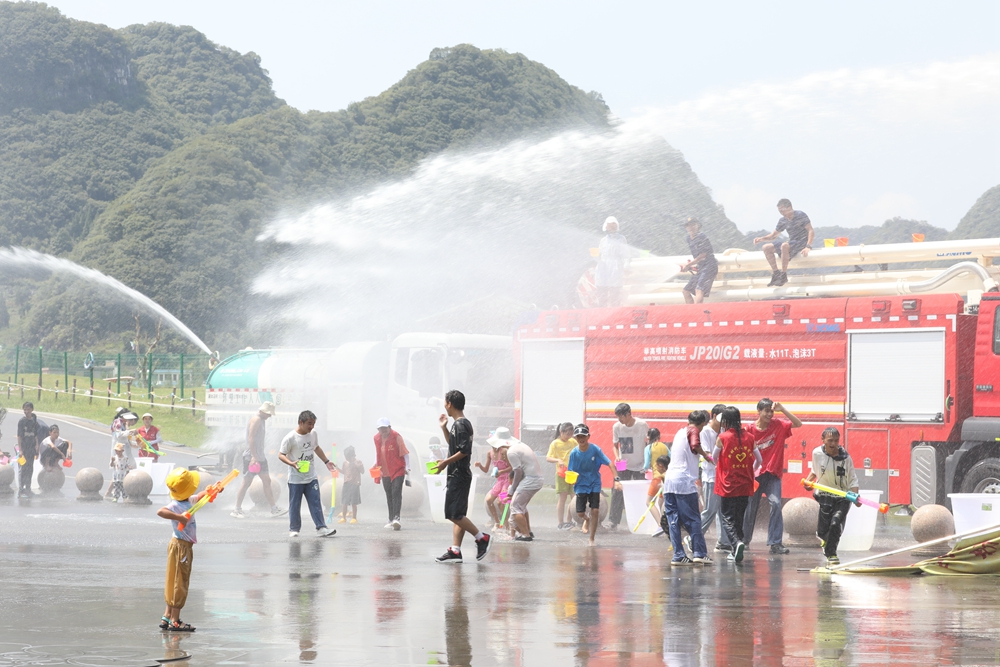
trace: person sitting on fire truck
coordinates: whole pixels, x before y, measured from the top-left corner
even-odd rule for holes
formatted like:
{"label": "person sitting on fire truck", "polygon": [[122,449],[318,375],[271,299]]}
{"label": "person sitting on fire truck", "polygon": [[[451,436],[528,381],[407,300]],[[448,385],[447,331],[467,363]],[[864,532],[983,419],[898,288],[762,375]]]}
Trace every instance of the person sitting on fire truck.
{"label": "person sitting on fire truck", "polygon": [[684,288],[682,293],[687,304],[702,303],[705,297],[709,296],[714,282],[718,274],[718,263],[715,257],[712,245],[708,238],[700,229],[701,225],[698,219],[690,217],[682,224],[688,234],[688,244],[693,258],[681,267],[681,272],[692,271],[693,275]]}
{"label": "person sitting on fire truck", "polygon": [[[751,542],[758,509],[762,495],[766,495],[769,503],[769,522],[767,540],[771,554],[788,554],[789,550],[782,544],[783,534],[783,524],[781,494],[782,477],[784,466],[785,440],[792,434],[792,429],[802,427],[802,422],[779,402],[775,402],[768,398],[762,398],[757,405],[758,416],[755,422],[746,426],[744,430],[754,441],[754,446],[759,449],[762,457],[762,464],[757,472],[756,480],[758,487],[749,501],[744,520],[744,544],[748,546]],[[773,417],[779,410],[787,419]]]}
{"label": "person sitting on fire truck", "polygon": [[808,256],[814,237],[814,229],[808,216],[802,211],[794,210],[789,199],[780,199],[777,206],[781,215],[774,231],[766,236],[754,238],[754,245],[774,239],[783,231],[787,230],[789,239],[780,245],[781,261],[781,270],[777,266],[775,254],[775,244],[769,242],[761,248],[773,272],[771,280],[767,286],[780,287],[788,282],[787,269],[790,259],[800,253],[804,257]]}

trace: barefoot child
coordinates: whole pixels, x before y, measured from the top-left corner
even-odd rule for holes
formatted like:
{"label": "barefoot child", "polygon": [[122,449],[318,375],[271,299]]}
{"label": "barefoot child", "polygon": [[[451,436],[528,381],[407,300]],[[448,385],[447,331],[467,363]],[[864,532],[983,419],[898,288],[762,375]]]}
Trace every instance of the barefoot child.
{"label": "barefoot child", "polygon": [[[578,476],[574,485],[577,515],[583,525],[583,530],[589,531],[589,545],[594,546],[599,517],[601,486],[600,466],[605,465],[612,469],[611,461],[598,446],[589,442],[590,432],[586,424],[581,423],[575,427],[574,436],[578,444],[569,456],[568,471],[577,473]],[[621,490],[621,486],[616,472],[614,488]],[[589,504],[590,510],[589,517],[586,512]]]}
{"label": "barefoot child", "polygon": [[474,465],[487,474],[493,474],[491,470],[496,470],[496,480],[493,486],[487,494],[485,500],[486,509],[494,522],[494,531],[498,531],[502,528],[501,521],[503,509],[497,502],[500,495],[506,491],[510,484],[510,465],[506,458],[506,441],[498,439],[495,435],[487,440],[491,447],[485,465],[478,462]]}
{"label": "barefoot child", "polygon": [[567,500],[572,491],[572,485],[566,483],[564,476],[568,465],[569,455],[578,444],[572,436],[574,428],[572,423],[566,422],[559,426],[558,437],[550,443],[546,458],[548,462],[557,464],[555,480],[555,489],[558,496],[557,506],[558,530],[570,530],[575,527],[574,522],[566,516],[566,506]]}
{"label": "barefoot child", "polygon": [[164,591],[166,608],[161,620],[160,629],[169,632],[193,632],[196,628],[181,621],[179,615],[185,603],[188,594],[193,553],[193,545],[196,541],[196,522],[193,516],[181,530],[179,523],[185,521],[184,515],[206,492],[194,494],[200,481],[200,473],[183,468],[176,468],[168,474],[166,481],[172,500],[168,505],[158,510],[157,515],[162,518],[172,520],[173,536],[168,547],[166,574]]}
{"label": "barefoot child", "polygon": [[361,481],[365,471],[364,466],[360,460],[356,458],[356,449],[352,446],[347,446],[344,451],[344,462],[341,470],[344,476],[341,504],[341,515],[337,523],[344,523],[348,521],[348,507],[352,513],[348,523],[357,524],[357,505],[361,503]]}

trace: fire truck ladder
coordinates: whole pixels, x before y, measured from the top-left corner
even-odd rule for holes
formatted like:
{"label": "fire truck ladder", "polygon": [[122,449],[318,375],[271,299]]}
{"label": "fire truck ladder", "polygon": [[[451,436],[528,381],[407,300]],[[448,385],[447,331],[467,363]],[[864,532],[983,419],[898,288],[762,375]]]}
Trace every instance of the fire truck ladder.
{"label": "fire truck ladder", "polygon": [[[952,241],[848,246],[812,250],[807,257],[796,256],[790,263],[788,283],[780,287],[766,287],[772,273],[763,252],[732,249],[716,255],[720,272],[709,298],[713,302],[819,297],[886,296],[926,293],[961,293],[969,307],[976,307],[983,292],[997,291],[1000,284],[1000,266],[993,266],[993,259],[1000,256],[1000,238]],[[687,256],[645,257],[632,260],[627,273],[625,289],[627,305],[684,304],[682,289],[692,273],[680,273],[679,268],[691,258]],[[878,265],[877,270],[864,270],[862,265]],[[888,263],[902,264],[889,271]],[[847,270],[835,271],[840,266]]]}

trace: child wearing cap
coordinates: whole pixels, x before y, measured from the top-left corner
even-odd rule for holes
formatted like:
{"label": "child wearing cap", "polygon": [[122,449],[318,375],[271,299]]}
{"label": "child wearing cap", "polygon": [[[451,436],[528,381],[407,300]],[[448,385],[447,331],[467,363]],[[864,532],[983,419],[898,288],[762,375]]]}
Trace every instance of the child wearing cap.
{"label": "child wearing cap", "polygon": [[[168,547],[164,594],[166,607],[159,626],[161,630],[172,632],[193,632],[196,628],[181,621],[179,615],[187,599],[193,555],[193,546],[196,542],[196,521],[193,516],[186,520],[184,515],[206,492],[195,493],[200,481],[200,473],[183,468],[176,468],[167,475],[166,485],[169,490],[172,502],[158,510],[157,515],[172,522],[173,535]],[[185,525],[181,529],[182,521]]]}
{"label": "child wearing cap", "polygon": [[[142,420],[143,426],[137,430],[138,435],[149,444],[150,447],[158,450],[162,440],[158,427],[152,425],[153,415],[148,412],[142,415]],[[140,441],[138,456],[145,458],[152,458],[154,463],[158,461],[159,455],[142,446]]]}
{"label": "child wearing cap", "polygon": [[[576,508],[578,517],[582,523],[584,532],[589,532],[589,545],[594,546],[599,517],[601,490],[600,466],[605,465],[612,469],[611,461],[598,446],[589,442],[590,432],[587,424],[578,424],[574,430],[574,438],[578,444],[570,453],[567,470],[578,475],[574,485],[574,491],[576,495]],[[619,479],[616,472],[614,489],[621,490]],[[588,503],[590,508],[589,517],[586,512]]]}
{"label": "child wearing cap", "polygon": [[112,502],[121,502],[125,500],[124,485],[124,480],[129,471],[135,467],[131,460],[125,454],[125,449],[123,443],[116,443],[114,450],[114,455],[111,460],[110,465],[113,471],[112,482],[107,495],[109,495]]}

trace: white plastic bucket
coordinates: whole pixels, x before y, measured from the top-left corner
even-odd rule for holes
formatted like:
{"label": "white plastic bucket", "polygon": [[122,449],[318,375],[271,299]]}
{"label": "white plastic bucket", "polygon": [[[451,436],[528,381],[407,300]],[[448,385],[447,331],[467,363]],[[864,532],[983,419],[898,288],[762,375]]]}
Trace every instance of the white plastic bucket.
{"label": "white plastic bucket", "polygon": [[952,503],[953,512],[956,534],[993,526],[1000,523],[1000,494],[978,493],[957,493],[948,495]]}
{"label": "white plastic bucket", "polygon": [[[444,509],[445,499],[447,487],[447,475],[443,472],[438,475],[424,475],[427,489],[432,521],[436,523],[451,523],[445,518]],[[474,506],[477,477],[473,476],[471,486],[470,484],[468,512],[471,516]]]}
{"label": "white plastic bucket", "polygon": [[137,469],[146,471],[150,475],[153,485],[150,495],[165,495],[169,494],[169,490],[166,486],[165,481],[168,474],[175,467],[175,463],[165,462],[153,462],[152,458],[140,458],[136,457]]}
{"label": "white plastic bucket", "polygon": [[[879,510],[864,504],[859,507],[852,505],[848,513],[843,533],[837,551],[865,551],[870,550],[873,544]],[[879,502],[882,492],[878,490],[860,490],[861,497]]]}
{"label": "white plastic bucket", "polygon": [[[647,493],[649,486],[649,482],[642,480],[621,481],[623,490],[626,519],[629,530],[633,530],[645,512],[648,505]],[[650,511],[635,534],[642,535],[651,535],[660,527],[655,515]]]}

